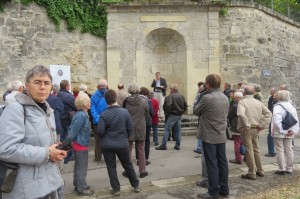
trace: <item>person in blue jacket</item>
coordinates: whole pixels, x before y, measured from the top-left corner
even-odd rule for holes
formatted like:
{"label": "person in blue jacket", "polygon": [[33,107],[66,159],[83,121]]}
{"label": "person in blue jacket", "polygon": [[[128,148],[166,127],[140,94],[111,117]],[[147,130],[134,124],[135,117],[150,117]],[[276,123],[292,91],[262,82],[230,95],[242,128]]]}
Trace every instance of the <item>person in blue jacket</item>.
{"label": "person in blue jacket", "polygon": [[88,165],[88,149],[90,139],[90,135],[91,131],[90,129],[88,111],[90,108],[90,99],[88,95],[84,93],[80,93],[75,100],[75,105],[78,110],[75,114],[72,120],[68,133],[68,137],[72,142],[75,159],[74,170],[73,184],[78,195],[86,196],[87,195],[93,195],[94,191],[89,188],[91,187],[87,184],[86,180]]}
{"label": "person in blue jacket", "polygon": [[[101,79],[98,84],[97,86],[98,90],[92,95],[91,100],[91,106],[90,111],[93,119],[94,127],[94,132],[96,132],[97,125],[98,125],[99,121],[100,114],[107,109],[107,104],[104,96],[107,90],[107,82],[105,79]],[[102,153],[100,145],[100,138],[98,134],[96,133],[95,134],[95,154],[94,161],[97,162],[101,161],[102,155]]]}

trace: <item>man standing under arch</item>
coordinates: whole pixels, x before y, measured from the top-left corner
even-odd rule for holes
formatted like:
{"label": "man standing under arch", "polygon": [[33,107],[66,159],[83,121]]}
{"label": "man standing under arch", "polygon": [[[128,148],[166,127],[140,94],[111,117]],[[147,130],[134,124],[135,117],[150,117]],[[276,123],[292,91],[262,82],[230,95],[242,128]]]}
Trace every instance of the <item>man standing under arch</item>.
{"label": "man standing under arch", "polygon": [[153,87],[154,94],[154,98],[156,98],[158,100],[159,104],[159,112],[158,114],[160,119],[164,118],[163,103],[164,105],[164,98],[166,95],[167,84],[165,79],[163,78],[161,78],[161,76],[160,72],[156,72],[155,77],[156,75],[156,79],[154,79],[151,85],[152,89]]}

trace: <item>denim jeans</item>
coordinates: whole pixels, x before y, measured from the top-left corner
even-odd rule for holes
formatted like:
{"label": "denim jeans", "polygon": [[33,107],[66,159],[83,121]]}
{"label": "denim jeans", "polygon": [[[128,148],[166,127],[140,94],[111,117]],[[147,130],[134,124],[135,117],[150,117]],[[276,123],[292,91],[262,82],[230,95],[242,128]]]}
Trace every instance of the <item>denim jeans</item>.
{"label": "denim jeans", "polygon": [[116,156],[117,156],[126,172],[128,176],[130,183],[132,187],[136,187],[139,186],[139,181],[138,179],[131,161],[130,162],[129,149],[127,148],[116,149],[112,148],[102,148],[102,150],[107,169],[110,180],[110,182],[111,186],[114,191],[120,191],[120,183],[118,179],[117,171]]}
{"label": "denim jeans", "polygon": [[267,138],[268,150],[268,154],[274,154],[275,152],[274,140],[272,136],[271,135],[271,123],[269,126],[269,132]]}
{"label": "denim jeans", "polygon": [[203,141],[203,146],[206,165],[207,166],[207,170],[209,185],[208,191],[210,195],[218,197],[220,193],[225,194],[225,195],[229,194],[228,179],[228,166],[226,154],[226,147],[225,143],[217,144],[212,144],[204,142]]}
{"label": "denim jeans", "polygon": [[[201,157],[202,169],[202,182],[207,182],[208,184],[208,179],[207,168],[204,155],[202,155]],[[202,148],[203,154],[204,154],[204,150]]]}
{"label": "denim jeans", "polygon": [[175,147],[180,147],[181,137],[181,120],[182,116],[170,115],[169,115],[165,125],[164,131],[164,135],[163,137],[161,146],[163,147],[167,147],[166,146],[168,139],[170,131],[174,125],[174,130],[173,134],[175,134],[175,138],[176,142]]}
{"label": "denim jeans", "polygon": [[158,125],[156,124],[152,124],[153,134],[153,141],[154,143],[158,143]]}
{"label": "denim jeans", "polygon": [[198,139],[196,149],[198,151],[202,151],[202,140],[200,139]]}

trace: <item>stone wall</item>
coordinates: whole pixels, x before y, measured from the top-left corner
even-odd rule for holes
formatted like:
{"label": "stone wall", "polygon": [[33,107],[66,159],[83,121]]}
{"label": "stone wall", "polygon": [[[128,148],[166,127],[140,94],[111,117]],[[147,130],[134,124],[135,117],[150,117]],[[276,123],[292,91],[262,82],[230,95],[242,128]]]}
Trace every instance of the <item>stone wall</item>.
{"label": "stone wall", "polygon": [[[110,8],[108,17],[109,23],[107,40],[95,37],[89,34],[83,34],[78,31],[68,32],[64,24],[61,25],[61,31],[57,32],[53,23],[47,15],[46,10],[34,4],[27,6],[19,4],[6,4],[4,13],[0,13],[0,94],[4,93],[6,84],[15,79],[24,80],[25,74],[28,69],[37,64],[49,65],[54,64],[71,65],[71,77],[73,85],[84,83],[88,85],[90,90],[95,90],[96,82],[101,78],[106,78],[111,82],[110,87],[114,89],[119,81],[123,81],[127,85],[131,82],[137,82],[148,87],[157,70],[165,71],[169,83],[174,80],[183,81],[181,86],[191,106],[197,87],[196,83],[203,80],[208,73],[220,73],[224,82],[228,82],[235,86],[239,82],[262,84],[264,101],[268,98],[268,91],[271,86],[277,87],[283,83],[287,84],[294,96],[293,100],[298,108],[300,104],[300,85],[299,81],[300,55],[300,24],[294,22],[263,7],[248,4],[246,5],[230,5],[228,16],[224,17],[218,17],[218,7],[203,5],[148,5],[118,6]],[[172,65],[172,71],[182,70],[183,79],[164,66],[166,61]],[[180,48],[173,48],[171,43],[176,43]],[[160,57],[159,52],[168,52]]]}
{"label": "stone wall", "polygon": [[82,34],[78,31],[68,32],[64,24],[61,25],[61,31],[57,32],[54,24],[48,16],[45,9],[33,4],[26,6],[19,4],[7,4],[5,7],[5,12],[0,14],[0,89],[1,99],[7,83],[13,80],[18,79],[25,81],[26,71],[35,65],[40,64],[47,66],[54,64],[65,65],[70,65],[72,86],[80,84],[81,82],[87,84],[90,90],[95,90],[97,81],[101,78],[106,76],[106,44],[105,40],[95,37],[90,34]]}
{"label": "stone wall", "polygon": [[[229,7],[229,11],[228,16],[219,18],[221,59],[221,74],[225,81],[235,85],[239,82],[253,83],[262,84],[264,100],[265,102],[269,96],[269,88],[273,86],[277,88],[283,83],[288,85],[289,89],[294,95],[293,100],[299,109],[300,95],[300,83],[299,79],[300,75],[300,28],[299,23],[290,23],[284,16],[280,17],[277,13],[275,17],[269,10],[263,8],[259,9],[251,7],[235,6]],[[270,76],[267,74],[263,75],[263,71],[270,72]]]}

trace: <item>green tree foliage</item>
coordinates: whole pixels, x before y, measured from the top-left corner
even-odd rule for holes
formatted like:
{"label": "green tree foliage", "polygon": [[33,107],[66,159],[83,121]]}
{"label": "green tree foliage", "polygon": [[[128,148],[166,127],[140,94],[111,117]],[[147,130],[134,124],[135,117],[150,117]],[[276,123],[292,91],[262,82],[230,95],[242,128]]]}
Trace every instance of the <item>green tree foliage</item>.
{"label": "green tree foliage", "polygon": [[[48,14],[50,18],[52,18],[58,30],[60,29],[61,20],[65,20],[68,26],[68,30],[81,29],[82,32],[89,32],[97,36],[102,37],[106,37],[107,23],[107,19],[106,4],[110,3],[114,3],[123,2],[123,0],[15,0],[13,1],[25,4],[35,3],[46,8]],[[0,10],[4,11],[4,4],[13,0],[0,0]]]}

